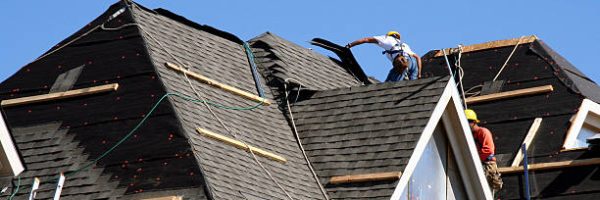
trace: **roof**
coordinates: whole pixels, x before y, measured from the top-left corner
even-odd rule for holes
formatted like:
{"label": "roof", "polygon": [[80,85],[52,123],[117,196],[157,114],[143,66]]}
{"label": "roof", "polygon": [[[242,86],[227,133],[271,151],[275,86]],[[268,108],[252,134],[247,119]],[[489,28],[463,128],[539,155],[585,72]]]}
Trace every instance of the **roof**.
{"label": "roof", "polygon": [[[216,199],[241,199],[251,196],[273,199],[286,199],[284,192],[265,173],[259,164],[264,165],[284,189],[293,197],[303,199],[317,199],[322,197],[315,181],[308,169],[307,164],[298,148],[297,143],[286,120],[276,105],[266,106],[250,111],[236,111],[215,109],[211,111],[204,106],[174,98],[171,102],[180,121],[184,133],[192,146],[194,155],[202,169],[203,176],[208,184],[211,195]],[[139,7],[133,7],[134,15],[139,23],[149,51],[151,60],[161,79],[167,92],[173,92],[195,97],[195,90],[203,97],[229,106],[248,107],[256,103],[199,82],[192,80],[190,85],[182,74],[164,66],[166,62],[172,62],[231,86],[246,91],[257,91],[252,76],[248,58],[240,41],[233,39],[228,35],[214,32],[203,25],[188,25],[192,22],[172,17],[176,14],[163,10],[151,12]],[[229,145],[212,140],[197,133],[198,127],[240,140],[250,145],[273,152],[286,158],[286,164],[259,157],[260,164],[254,161],[252,154]],[[266,89],[266,99],[273,99],[272,92]]]}
{"label": "roof", "polygon": [[[517,45],[518,38],[507,40],[507,45],[489,46],[473,51],[462,53],[460,62],[464,72],[463,84],[466,97],[478,96],[486,94],[511,91],[549,85],[553,88],[552,92],[510,98],[486,102],[469,104],[468,107],[476,111],[482,125],[493,131],[499,168],[510,166],[535,119],[540,117],[542,120],[536,135],[528,149],[529,164],[572,160],[593,157],[584,151],[563,151],[562,147],[567,131],[571,125],[570,119],[576,114],[584,98],[599,102],[600,87],[592,81],[537,37],[528,37],[532,39]],[[532,197],[574,198],[580,196],[590,198],[598,195],[600,182],[586,177],[592,167],[582,167],[578,169],[557,169],[553,171],[537,172],[531,175],[536,186],[532,191]],[[448,75],[448,68],[444,56],[439,56],[439,51],[431,51],[423,57],[424,76]],[[505,189],[500,192],[499,197],[508,199],[523,198],[520,175],[508,175],[503,175]],[[458,57],[458,51],[450,51],[448,58],[450,63],[455,63]],[[501,83],[501,87],[494,87],[491,83],[495,76],[499,76],[496,84]],[[513,50],[514,52],[503,71],[499,71]],[[566,181],[561,177],[581,177],[574,180]],[[452,64],[452,70],[457,68]]]}
{"label": "roof", "polygon": [[[321,199],[322,195],[297,144],[287,120],[276,104],[251,111],[213,110],[209,112],[206,107],[176,98],[168,98],[157,106],[157,110],[146,118],[151,107],[168,92],[196,97],[195,90],[205,98],[220,104],[236,107],[253,107],[256,103],[193,80],[190,85],[182,74],[164,66],[167,61],[253,94],[257,89],[252,77],[249,61],[241,41],[233,35],[205,25],[200,25],[162,9],[150,10],[135,4],[127,6],[120,2],[110,7],[107,11],[81,30],[41,57],[23,68],[0,85],[1,99],[7,99],[46,94],[57,89],[80,89],[114,83],[119,83],[118,90],[93,95],[14,107],[4,109],[18,148],[23,154],[26,167],[18,196],[28,195],[33,177],[41,177],[46,191],[41,196],[50,198],[56,185],[53,181],[59,172],[69,172],[63,192],[62,199],[129,198],[157,195],[183,195],[192,199],[238,199],[258,197],[272,199],[286,199],[283,189],[296,199]],[[251,153],[198,134],[197,127],[243,141],[248,144],[287,158],[285,164],[260,157],[257,163]],[[91,169],[80,168],[107,152],[108,156],[104,157]],[[352,85],[358,81],[340,74],[341,81],[336,84]],[[50,122],[60,135],[45,132],[46,128],[38,128]],[[270,89],[264,84],[259,86],[267,88],[265,99],[275,99]],[[313,53],[313,58],[332,64],[331,60]],[[124,143],[114,149],[110,148],[124,138]],[[138,131],[127,134],[141,123]],[[271,173],[272,179],[264,172],[263,167]],[[305,52],[294,46],[293,51]],[[217,115],[227,128],[220,125]]]}
{"label": "roof", "polygon": [[332,199],[390,199],[398,181],[390,181],[344,184],[330,184],[329,179],[334,176],[397,171],[403,171],[408,162],[424,128],[428,121],[448,82],[448,78],[435,77],[420,80],[378,84],[320,91],[317,92],[308,99],[295,103],[293,107],[295,121],[305,149],[316,171],[329,194]]}
{"label": "roof", "polygon": [[[488,42],[463,46],[459,48],[452,48],[444,49],[446,55],[456,53],[460,50],[462,53],[466,53],[484,50],[503,47],[514,46],[518,44],[525,44],[533,42],[539,39],[534,35],[529,36],[523,36],[519,38],[515,38],[503,40],[490,41]],[[436,51],[436,53],[432,56],[436,57],[444,56],[444,51]]]}
{"label": "roof", "polygon": [[[87,162],[87,156],[83,154],[84,148],[79,147],[79,143],[74,138],[75,135],[68,135],[69,128],[61,128],[61,122],[50,122],[48,123],[25,127],[13,127],[12,131],[22,156],[28,167],[27,171],[21,174],[22,184],[24,188],[31,183],[33,176],[43,178],[44,182],[38,191],[37,198],[42,199],[53,197],[57,183],[49,182],[46,178],[58,178],[58,173],[66,169],[74,170],[82,164]],[[98,169],[93,169],[84,173],[79,173],[69,177],[69,179],[63,191],[64,196],[80,197],[85,196],[97,198],[108,198],[116,196],[123,193],[125,189],[115,190],[119,182],[111,181],[110,175],[102,174],[103,168]],[[30,190],[22,189],[20,194],[28,194]]]}
{"label": "roof", "polygon": [[[26,167],[17,197],[22,199],[30,191],[33,177],[41,177],[43,182],[39,195],[43,198],[52,197],[55,177],[61,172],[68,173],[61,199],[132,199],[177,195],[192,199],[286,199],[288,195],[296,199],[323,199],[317,180],[324,184],[329,195],[335,199],[390,199],[398,181],[334,185],[327,182],[332,176],[374,172],[401,171],[406,167],[417,141],[450,78],[437,77],[405,82],[364,85],[367,78],[353,58],[329,58],[290,42],[269,32],[250,40],[252,53],[246,53],[243,41],[234,35],[212,27],[196,23],[163,9],[152,10],[124,1],[112,5],[105,13],[0,84],[0,99],[10,99],[115,84],[119,87],[105,92],[52,101],[2,108]],[[179,71],[166,67],[166,63],[171,63],[210,79],[251,95],[261,88],[266,89],[263,98],[277,103],[269,105],[255,102],[190,78]],[[300,95],[293,108],[296,119],[290,116],[285,104],[291,88]],[[220,109],[167,94],[192,97],[227,106]],[[317,172],[318,178],[314,177],[298,143],[305,146],[310,160]],[[257,63],[259,84],[255,83],[251,68],[253,55]],[[284,158],[282,163],[263,157],[261,151]],[[198,129],[212,132],[225,139],[219,141]],[[301,140],[297,141],[293,125],[296,121]],[[350,52],[336,52],[340,55],[351,56]],[[257,109],[233,109],[250,107],[260,105]],[[242,143],[241,148],[231,145]]]}
{"label": "roof", "polygon": [[[132,140],[127,141],[107,158],[100,161],[97,166],[84,167],[107,150],[121,138],[138,122],[156,100],[156,95],[163,93],[159,83],[155,79],[156,75],[149,66],[142,40],[135,27],[128,25],[117,30],[101,29],[100,25],[122,8],[123,4],[117,3],[109,8],[106,12],[69,38],[85,35],[73,43],[61,42],[68,45],[61,48],[56,47],[37,60],[25,66],[14,75],[0,84],[1,99],[9,99],[50,93],[56,84],[61,89],[78,89],[114,83],[122,85],[119,90],[96,95],[14,107],[3,107],[7,124],[11,128],[16,144],[25,162],[26,170],[20,177],[21,181],[18,197],[29,193],[34,176],[42,180],[40,198],[51,197],[56,187],[56,180],[60,172],[68,173],[63,192],[63,199],[102,198],[115,198],[153,188],[164,188],[185,186],[192,187],[202,186],[201,181],[188,174],[198,172],[190,157],[177,158],[176,154],[185,155],[190,150],[184,139],[177,133],[177,126],[171,122],[176,121],[168,105],[160,106],[159,111],[146,122],[153,124],[152,128],[142,127]],[[132,21],[131,16],[123,13],[116,18],[105,23],[105,27],[117,27]],[[77,77],[68,75],[73,70],[80,67],[84,68]],[[53,83],[69,83],[68,87]],[[60,78],[63,74],[66,78],[64,82]],[[170,133],[171,139],[167,140]]]}

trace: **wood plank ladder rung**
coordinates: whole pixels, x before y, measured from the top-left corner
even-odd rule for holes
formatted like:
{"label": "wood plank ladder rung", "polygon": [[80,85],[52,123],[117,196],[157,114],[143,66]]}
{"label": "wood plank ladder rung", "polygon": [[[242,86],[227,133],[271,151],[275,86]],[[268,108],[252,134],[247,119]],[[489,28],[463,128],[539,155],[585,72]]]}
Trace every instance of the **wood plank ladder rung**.
{"label": "wood plank ladder rung", "polygon": [[250,100],[260,103],[262,103],[267,106],[271,104],[269,100],[242,90],[222,83],[199,74],[182,68],[175,64],[168,62],[164,64],[169,68],[174,70],[188,75],[192,78],[208,85],[221,89],[230,93],[244,98]]}
{"label": "wood plank ladder rung", "polygon": [[[585,166],[600,165],[600,158],[594,158],[590,159],[579,160],[565,161],[554,162],[544,163],[537,163],[528,165],[528,171],[549,170],[556,169],[560,169],[572,167],[580,167]],[[525,170],[523,166],[519,166],[517,167],[502,167],[498,169],[500,173],[506,174],[517,173],[521,173]]]}
{"label": "wood plank ladder rung", "polygon": [[64,99],[77,97],[89,95],[106,92],[112,91],[116,91],[119,87],[119,83],[112,83],[114,84],[109,84],[98,86],[84,88],[66,91],[64,92],[59,92],[47,94],[39,95],[17,98],[13,99],[3,100],[0,104],[3,107],[17,106],[36,103],[45,102]]}
{"label": "wood plank ladder rung", "polygon": [[351,175],[335,176],[331,177],[329,181],[330,184],[341,184],[348,183],[369,182],[383,181],[392,180],[397,180],[401,177],[402,173],[402,172],[398,171],[394,171],[392,172],[383,172],[377,173],[359,174]]}
{"label": "wood plank ladder rung", "polygon": [[261,156],[269,159],[284,163],[288,161],[283,157],[265,150],[249,145],[243,142],[223,135],[215,133],[211,131],[205,129],[199,128],[197,128],[197,130],[200,134],[212,139],[216,140],[231,146],[247,151],[251,151],[257,155],[257,156]]}
{"label": "wood plank ladder rung", "polygon": [[466,103],[469,104],[473,104],[478,103],[498,100],[522,96],[539,94],[544,93],[552,92],[554,89],[552,85],[546,85],[542,86],[528,88],[515,90],[504,92],[497,93],[466,98]]}

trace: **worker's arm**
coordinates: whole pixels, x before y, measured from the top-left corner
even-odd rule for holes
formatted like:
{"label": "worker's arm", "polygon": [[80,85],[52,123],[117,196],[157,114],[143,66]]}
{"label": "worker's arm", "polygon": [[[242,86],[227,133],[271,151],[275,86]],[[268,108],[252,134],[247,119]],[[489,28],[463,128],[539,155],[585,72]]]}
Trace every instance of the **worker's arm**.
{"label": "worker's arm", "polygon": [[347,44],[346,47],[347,48],[351,48],[351,47],[366,43],[378,43],[378,42],[375,38],[371,37],[365,37],[367,38],[363,38]]}
{"label": "worker's arm", "polygon": [[417,60],[418,70],[418,76],[419,80],[421,78],[422,64],[420,56],[415,53],[414,52],[411,56],[415,58]]}
{"label": "worker's arm", "polygon": [[492,154],[494,154],[495,148],[494,141],[493,143],[493,138],[491,132],[487,129],[483,129],[483,134],[481,140],[482,148],[481,146],[480,154],[481,160],[484,161]]}

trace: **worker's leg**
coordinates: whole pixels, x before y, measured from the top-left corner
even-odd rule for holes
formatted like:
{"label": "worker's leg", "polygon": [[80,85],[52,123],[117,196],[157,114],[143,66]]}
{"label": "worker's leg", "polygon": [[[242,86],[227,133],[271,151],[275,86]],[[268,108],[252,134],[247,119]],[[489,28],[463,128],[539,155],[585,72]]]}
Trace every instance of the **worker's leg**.
{"label": "worker's leg", "polygon": [[393,67],[389,72],[387,77],[385,81],[386,82],[395,82],[403,80],[400,78],[402,78],[401,73],[398,73]]}
{"label": "worker's leg", "polygon": [[484,162],[484,170],[486,177],[487,180],[490,186],[494,196],[495,196],[496,191],[497,192],[502,188],[503,182],[501,178],[501,175],[498,170],[497,165],[495,161],[487,161],[489,162]]}
{"label": "worker's leg", "polygon": [[408,56],[409,60],[409,65],[407,69],[405,70],[407,75],[408,75],[409,80],[414,80],[418,79],[418,66],[417,62],[415,58],[411,56]]}

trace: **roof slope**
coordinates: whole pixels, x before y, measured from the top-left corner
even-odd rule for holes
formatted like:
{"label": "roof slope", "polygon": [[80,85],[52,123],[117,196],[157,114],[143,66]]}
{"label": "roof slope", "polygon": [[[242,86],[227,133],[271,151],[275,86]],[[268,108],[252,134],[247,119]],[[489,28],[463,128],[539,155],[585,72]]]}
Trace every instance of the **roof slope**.
{"label": "roof slope", "polygon": [[[215,116],[203,105],[198,105],[175,98],[172,102],[185,134],[193,148],[193,153],[202,168],[204,177],[209,185],[210,192],[214,199],[240,199],[258,197],[269,199],[286,199],[285,193],[265,174],[250,153],[197,134],[196,128],[201,128],[230,137],[237,138],[250,145],[267,150],[284,157],[288,160],[285,164],[260,157],[257,158],[292,197],[300,199],[321,199],[322,195],[303,158],[291,130],[277,105],[266,106],[250,111],[236,111],[214,110]],[[201,74],[231,86],[253,93],[256,89],[252,76],[248,59],[240,40],[230,35],[207,26],[197,24],[164,10],[151,11],[135,6],[134,15],[143,33],[153,63],[168,92],[172,92],[195,96],[192,86],[205,98],[225,105],[243,107],[255,105],[256,103],[199,82],[192,79],[189,85],[183,75],[164,66],[166,61],[186,67],[191,71]],[[271,92],[266,90],[266,99],[273,99]],[[220,124],[219,119],[223,122],[224,126]]]}
{"label": "roof slope", "polygon": [[[286,193],[297,199],[321,199],[322,195],[299,149],[288,122],[277,105],[263,106],[252,111],[210,110],[203,106],[176,98],[167,98],[133,135],[126,134],[142,120],[155,102],[168,92],[192,96],[201,96],[217,103],[234,107],[250,107],[257,103],[192,80],[190,84],[183,75],[164,66],[168,61],[236,88],[252,93],[257,90],[251,72],[249,60],[240,40],[235,36],[208,26],[200,25],[162,9],[150,10],[135,4],[127,5],[119,1],[89,25],[68,38],[1,84],[0,91],[3,99],[45,94],[59,90],[77,89],[113,83],[119,83],[119,90],[102,94],[18,107],[6,108],[8,125],[13,127],[18,149],[25,152],[27,169],[19,195],[25,195],[32,177],[53,178],[49,173],[77,170],[77,176],[68,176],[63,198],[117,198],[125,196],[136,198],[143,192],[169,195],[168,191],[181,192],[192,199],[238,199],[249,198],[286,199]],[[295,63],[291,69],[297,78],[317,89],[328,89],[356,85],[360,83],[333,60],[278,38],[275,50],[278,62]],[[197,127],[241,140],[248,144],[274,153],[288,159],[285,164],[260,157],[255,159],[250,153],[197,134]],[[65,139],[47,137],[37,129],[30,129],[55,121]],[[86,164],[108,151],[109,155],[98,162],[93,170],[79,169]],[[281,85],[269,85],[265,98],[276,99],[273,94],[281,94]],[[332,76],[312,77],[302,66],[310,66]],[[29,157],[45,151],[56,152],[62,157],[46,156],[31,161]],[[51,169],[39,164],[54,161],[60,158],[62,166]],[[111,149],[126,135],[132,136],[115,149]],[[273,73],[272,68],[262,68],[263,76]],[[334,82],[321,81],[334,77]],[[273,177],[263,171],[263,165]],[[36,143],[30,144],[28,139],[33,139]]]}
{"label": "roof slope", "polygon": [[[23,187],[16,196],[23,195],[28,195],[30,191],[30,185],[35,177],[41,178],[43,181],[38,190],[36,199],[45,199],[53,197],[56,187],[56,183],[47,179],[57,179],[60,172],[75,170],[87,163],[88,156],[83,154],[84,148],[79,147],[79,143],[74,140],[75,135],[71,134],[66,134],[69,132],[68,128],[61,128],[62,122],[50,122],[48,123],[25,127],[13,127],[12,131],[22,156],[28,167],[27,171],[20,175]],[[118,185],[118,181],[108,181],[111,179],[110,175],[102,175],[104,168],[97,168],[81,173],[77,173],[69,177],[62,192],[66,199],[70,198],[75,199],[83,197],[102,198],[116,197],[123,194],[125,189],[114,190]]]}
{"label": "roof slope", "polygon": [[563,79],[568,78],[572,83],[572,89],[587,98],[597,103],[600,103],[600,87],[594,81],[589,78],[563,57],[552,49],[546,44],[542,40],[538,40],[533,44],[537,50],[539,49],[538,53],[547,58],[548,58],[547,62],[554,67],[556,71],[563,75]]}
{"label": "roof slope", "polygon": [[304,146],[317,173],[332,199],[389,199],[397,185],[397,181],[390,181],[335,185],[327,183],[332,176],[398,171],[402,171],[407,164],[418,140],[448,82],[448,78],[435,77],[420,80],[378,84],[363,86],[321,91],[317,92],[309,99],[294,104],[293,108],[296,124]]}
{"label": "roof slope", "polygon": [[[162,102],[156,110],[132,136],[90,169],[81,168],[106,152],[138,124],[165,91],[151,64],[142,38],[137,27],[132,25],[133,19],[123,3],[119,2],[110,7],[107,11],[87,26],[69,38],[78,40],[60,42],[66,46],[58,46],[50,50],[51,54],[46,55],[24,67],[0,85],[0,99],[7,99],[44,94],[57,90],[78,89],[115,83],[119,83],[119,89],[115,91],[55,101],[10,107],[3,107],[8,125],[11,129],[17,146],[24,158],[26,170],[23,174],[19,194],[26,195],[30,189],[33,176],[41,177],[45,191],[40,197],[50,197],[56,185],[54,181],[60,172],[67,172],[62,199],[77,199],[114,198],[136,193],[178,188],[198,188],[200,196],[204,196],[202,188],[203,183],[196,160],[191,155],[191,148],[187,140],[179,130],[177,119],[171,105],[167,102]],[[74,71],[80,71],[77,76],[67,75]]]}
{"label": "roof slope", "polygon": [[[490,46],[470,52],[463,53],[460,63],[465,72],[463,82],[467,97],[479,95],[486,92],[483,88],[487,88],[514,49],[514,53],[503,71],[499,74],[498,79],[505,82],[497,92],[508,91],[546,85],[553,85],[554,91],[547,93],[472,104],[467,105],[476,111],[483,125],[491,130],[494,135],[498,165],[501,167],[510,165],[521,146],[526,135],[535,118],[542,118],[541,124],[533,141],[528,149],[528,160],[530,164],[587,158],[591,156],[584,151],[576,151],[562,152],[562,147],[567,131],[571,124],[570,120],[577,111],[584,97],[598,102],[598,96],[600,89],[597,85],[540,40],[535,38],[514,48],[518,39],[507,40],[515,43],[502,46]],[[532,197],[538,197],[563,199],[571,199],[577,196],[597,197],[600,192],[599,188],[600,182],[593,178],[585,178],[594,173],[591,166],[574,169],[555,169],[555,171],[537,172],[530,175],[537,187],[532,187]],[[432,51],[423,57],[423,69],[425,75],[437,76],[449,74],[444,56],[437,56],[437,51]],[[505,187],[500,193],[500,199],[523,199],[523,186],[520,175],[503,175]],[[448,56],[450,63],[455,63],[458,54],[454,53]],[[457,68],[452,64],[452,70]],[[567,181],[567,177],[574,177]]]}
{"label": "roof slope", "polygon": [[290,79],[295,82],[301,82],[302,86],[314,90],[322,90],[361,85],[363,84],[348,70],[344,67],[340,61],[327,57],[288,41],[272,33],[267,32],[251,40],[250,42],[256,55],[257,61],[265,70],[265,74],[281,80]]}

